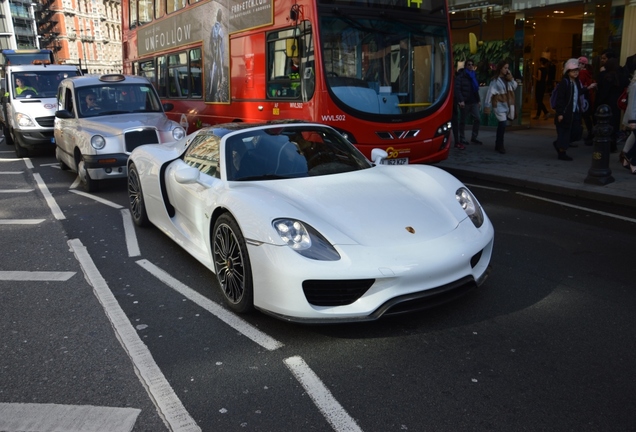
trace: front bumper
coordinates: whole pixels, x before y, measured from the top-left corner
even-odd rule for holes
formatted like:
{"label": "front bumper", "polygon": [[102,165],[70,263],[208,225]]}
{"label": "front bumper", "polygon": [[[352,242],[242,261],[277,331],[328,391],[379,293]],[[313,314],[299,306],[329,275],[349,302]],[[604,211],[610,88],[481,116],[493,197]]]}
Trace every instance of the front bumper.
{"label": "front bumper", "polygon": [[85,166],[92,180],[100,180],[114,178],[120,178],[127,177],[127,167],[128,155],[123,153],[119,153],[115,154],[83,155],[83,157]]}

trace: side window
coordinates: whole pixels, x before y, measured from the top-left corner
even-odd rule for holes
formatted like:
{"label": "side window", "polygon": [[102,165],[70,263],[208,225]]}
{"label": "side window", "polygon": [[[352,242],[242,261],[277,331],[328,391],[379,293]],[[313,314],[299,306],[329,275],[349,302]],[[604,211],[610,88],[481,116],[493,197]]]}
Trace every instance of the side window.
{"label": "side window", "polygon": [[138,75],[143,76],[149,80],[156,89],[157,87],[157,82],[155,73],[155,69],[154,60],[150,60],[146,61],[140,62],[139,66],[139,70]]}
{"label": "side window", "polygon": [[278,32],[273,32],[268,35],[267,52],[267,97],[275,99],[295,99],[300,97],[300,71],[298,46],[294,46],[293,29],[289,29]]}
{"label": "side window", "polygon": [[220,178],[219,160],[220,150],[220,138],[214,135],[200,134],[193,141],[186,152],[184,158],[185,163],[200,170],[204,174],[215,177]]}
{"label": "side window", "polygon": [[201,54],[201,49],[192,49],[189,54],[190,86],[191,92],[189,96],[192,98],[202,98],[202,82],[201,61],[202,63]]}
{"label": "side window", "polygon": [[168,97],[187,97],[189,92],[188,86],[187,67],[187,52],[182,52],[168,56]]}
{"label": "side window", "polygon": [[167,97],[166,68],[166,56],[161,56],[157,58],[157,71],[156,69],[157,77],[157,90],[160,97]]}
{"label": "side window", "polygon": [[166,7],[166,0],[155,0],[155,18],[160,18],[164,16],[165,15]]}
{"label": "side window", "polygon": [[75,111],[73,100],[73,96],[72,92],[70,88],[65,88],[61,91],[64,91],[63,101],[64,103],[64,107],[62,108],[74,115],[75,115],[76,109]]}

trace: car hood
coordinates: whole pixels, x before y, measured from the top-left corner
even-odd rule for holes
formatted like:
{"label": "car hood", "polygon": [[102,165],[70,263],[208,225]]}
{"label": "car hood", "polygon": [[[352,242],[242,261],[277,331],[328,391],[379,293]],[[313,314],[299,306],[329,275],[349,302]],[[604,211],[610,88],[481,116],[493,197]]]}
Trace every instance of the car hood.
{"label": "car hood", "polygon": [[467,216],[455,198],[455,192],[462,184],[444,171],[429,166],[389,167],[379,166],[364,170],[334,175],[289,180],[236,183],[236,188],[246,188],[258,212],[272,218],[288,217],[298,219],[313,226],[334,244],[358,244],[372,246],[411,244],[430,240],[444,235],[454,230]]}
{"label": "car hood", "polygon": [[163,113],[126,113],[128,114],[107,115],[80,119],[80,127],[83,129],[98,131],[101,135],[114,136],[120,135],[132,129],[145,128],[155,128],[160,131],[169,130],[172,123]]}

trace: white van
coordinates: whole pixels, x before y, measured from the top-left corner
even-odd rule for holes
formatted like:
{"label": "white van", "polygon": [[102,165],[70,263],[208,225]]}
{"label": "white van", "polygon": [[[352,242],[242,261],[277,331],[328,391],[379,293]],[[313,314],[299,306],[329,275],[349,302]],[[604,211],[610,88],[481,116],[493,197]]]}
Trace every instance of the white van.
{"label": "white van", "polygon": [[0,121],[5,138],[6,144],[15,146],[15,152],[18,157],[27,157],[29,152],[38,148],[55,148],[53,132],[55,113],[57,106],[57,91],[59,83],[65,78],[81,75],[80,70],[75,66],[39,64],[7,66],[4,69],[4,76],[0,82],[0,91],[2,106],[0,113]]}

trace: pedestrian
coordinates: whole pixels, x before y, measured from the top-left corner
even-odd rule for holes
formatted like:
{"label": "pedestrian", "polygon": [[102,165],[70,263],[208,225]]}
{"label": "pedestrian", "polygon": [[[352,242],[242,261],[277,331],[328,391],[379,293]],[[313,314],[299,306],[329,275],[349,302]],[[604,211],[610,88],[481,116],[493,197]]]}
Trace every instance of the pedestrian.
{"label": "pedestrian", "polygon": [[628,102],[623,119],[623,124],[629,133],[619,159],[623,166],[629,169],[632,174],[636,174],[636,147],[635,143],[636,139],[636,73],[634,73],[628,88]]}
{"label": "pedestrian", "polygon": [[473,60],[469,59],[465,62],[464,68],[460,69],[455,77],[454,96],[459,113],[458,123],[459,143],[463,145],[469,144],[465,138],[465,129],[466,121],[469,116],[472,118],[472,130],[470,143],[479,145],[483,144],[478,139],[480,124],[480,104],[479,85],[476,75],[476,66]]}
{"label": "pedestrian", "polygon": [[[592,88],[587,94],[586,99],[589,108],[582,113],[582,118],[587,130],[587,135],[584,141],[586,145],[591,146],[593,143],[593,135],[594,120],[593,116],[594,112],[592,108],[594,105],[594,99],[595,93]],[[578,58],[579,64],[579,80],[584,88],[589,88],[590,84],[595,82],[592,76],[592,72],[588,60],[584,55]]]}
{"label": "pedestrian", "polygon": [[621,111],[618,105],[618,100],[623,91],[628,86],[628,81],[621,72],[617,57],[609,57],[605,62],[601,72],[597,81],[598,85],[598,91],[596,97],[596,106],[607,105],[611,111],[610,125],[612,126],[612,130],[610,146],[610,153],[617,153],[617,143],[621,121]]}
{"label": "pedestrian", "polygon": [[514,120],[516,117],[515,94],[514,93],[517,87],[517,83],[509,69],[509,61],[503,60],[496,65],[495,75],[491,81],[488,90],[484,103],[484,113],[488,115],[493,111],[498,121],[495,146],[495,150],[502,154],[506,153],[504,145],[504,134],[508,119]]}
{"label": "pedestrian", "polygon": [[545,93],[546,93],[548,76],[548,60],[544,57],[540,57],[540,66],[537,70],[537,74],[535,78],[535,98],[537,105],[537,111],[536,115],[533,119],[539,119],[541,114],[544,113],[544,119],[549,119],[549,112],[546,107],[543,101]]}
{"label": "pedestrian", "polygon": [[585,107],[585,101],[584,96],[588,91],[589,88],[595,88],[597,84],[591,83],[590,87],[584,88],[581,84],[578,78],[579,74],[579,61],[575,57],[566,61],[563,71],[563,78],[557,86],[555,124],[557,132],[557,139],[553,144],[557,153],[559,160],[568,161],[574,160],[566,154],[571,142],[579,141],[582,135],[581,115]]}

